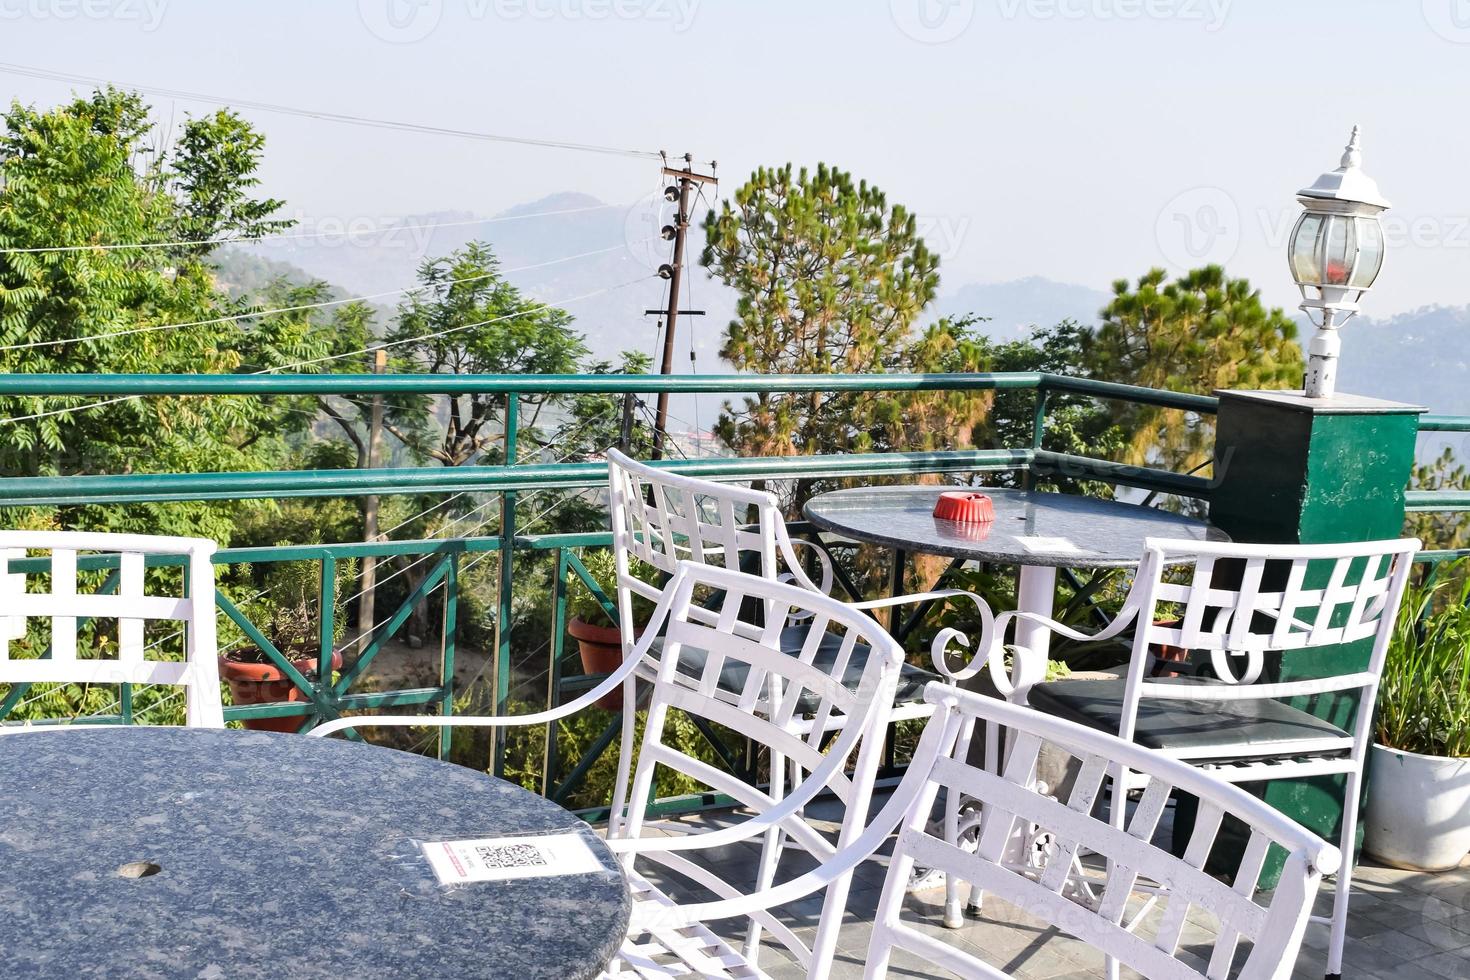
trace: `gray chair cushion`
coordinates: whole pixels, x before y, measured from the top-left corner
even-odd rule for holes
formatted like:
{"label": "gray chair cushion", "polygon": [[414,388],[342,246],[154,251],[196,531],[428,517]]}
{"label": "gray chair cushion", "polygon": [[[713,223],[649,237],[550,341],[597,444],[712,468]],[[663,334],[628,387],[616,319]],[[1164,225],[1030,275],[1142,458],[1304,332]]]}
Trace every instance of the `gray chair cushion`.
{"label": "gray chair cushion", "polygon": [[[896,703],[910,703],[922,700],[924,687],[930,682],[941,679],[935,674],[907,664],[901,667]],[[725,692],[738,693],[743,690],[748,675],[749,665],[727,659],[721,669],[718,687]],[[856,644],[843,675],[843,683],[850,689],[857,689],[872,649],[865,644]],[[842,638],[835,634],[826,633],[813,657],[813,665],[830,673],[841,647]],[[706,651],[685,646],[680,652],[678,671],[688,676],[701,677],[708,656]],[[799,624],[783,629],[781,636],[782,652],[794,656],[800,654],[810,630],[810,624]],[[798,713],[809,714],[817,710],[820,700],[818,693],[803,688],[798,704]],[[661,650],[662,639],[653,644],[654,650]]]}
{"label": "gray chair cushion", "polygon": [[[1147,747],[1188,753],[1199,752],[1215,757],[1221,750],[1239,746],[1241,758],[1271,754],[1272,745],[1350,738],[1349,732],[1279,701],[1269,699],[1234,701],[1156,699],[1144,697],[1140,702],[1134,741]],[[1125,680],[1062,680],[1035,685],[1029,693],[1030,704],[1040,710],[1114,735],[1120,730]],[[1170,678],[1157,683],[1218,684],[1214,679]]]}

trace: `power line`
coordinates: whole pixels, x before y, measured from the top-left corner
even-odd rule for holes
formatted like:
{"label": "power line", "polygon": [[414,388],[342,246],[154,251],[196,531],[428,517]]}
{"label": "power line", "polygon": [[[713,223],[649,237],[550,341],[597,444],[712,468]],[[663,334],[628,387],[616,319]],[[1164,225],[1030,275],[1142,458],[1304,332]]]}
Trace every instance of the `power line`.
{"label": "power line", "polygon": [[[248,376],[274,373],[360,355],[376,349],[385,348],[431,339],[528,315],[556,306],[561,306],[606,294],[642,281],[650,276],[641,276],[633,280],[566,299],[544,303],[510,314],[414,337],[379,343],[358,350],[306,360],[252,372]],[[87,405],[57,409],[0,419],[0,425],[21,422],[91,410],[145,397],[144,395],[128,395],[104,400]]]}
{"label": "power line", "polygon": [[0,352],[54,346],[166,330],[196,327],[270,316],[276,314],[320,309],[397,295],[409,295],[440,287],[460,284],[537,269],[623,249],[628,245],[621,244],[601,249],[511,269],[496,270],[473,276],[346,298],[272,309],[259,310],[207,319],[173,324],[161,324],[75,337],[0,346]]}
{"label": "power line", "polygon": [[0,63],[0,72],[48,80],[83,84],[91,86],[115,86],[183,100],[212,103],[338,123],[437,135],[444,135],[485,141],[596,153],[642,159],[663,159],[663,155],[657,152],[569,141],[504,135],[290,106],[154,86],[142,85],[8,63]]}
{"label": "power line", "polygon": [[392,225],[382,228],[348,229],[330,232],[276,233],[242,237],[220,237],[207,239],[136,243],[118,243],[18,248],[0,248],[0,254],[32,254],[197,247],[207,245],[243,245],[269,241],[284,241],[326,238],[349,238],[403,231],[458,227],[486,224],[493,224],[525,219],[583,213],[619,207],[610,203],[591,206],[450,222],[436,222]]}
{"label": "power line", "polygon": [[341,354],[327,356],[261,370],[254,374],[273,373],[359,355],[375,349],[394,347],[423,340],[435,339],[458,332],[528,315],[550,308],[595,297],[638,283],[650,277],[645,275],[614,286],[608,287],[567,299],[539,304],[530,308],[483,321],[454,327],[424,335],[375,344],[369,347]]}

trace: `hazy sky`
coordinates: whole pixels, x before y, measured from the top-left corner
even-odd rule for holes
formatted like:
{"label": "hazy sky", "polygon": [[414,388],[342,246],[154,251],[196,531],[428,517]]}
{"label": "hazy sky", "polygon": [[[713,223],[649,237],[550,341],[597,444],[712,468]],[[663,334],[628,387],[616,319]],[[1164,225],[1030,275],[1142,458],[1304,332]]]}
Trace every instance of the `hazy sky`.
{"label": "hazy sky", "polygon": [[[929,239],[943,256],[946,287],[1036,275],[1098,287],[1149,268],[1219,261],[1257,283],[1271,302],[1296,305],[1282,244],[1297,211],[1293,192],[1335,164],[1352,124],[1362,124],[1365,167],[1391,201],[1388,264],[1364,311],[1378,317],[1428,304],[1470,303],[1470,136],[1464,123],[1470,86],[1470,0],[671,0],[0,0],[0,61],[162,87],[467,129],[683,153],[717,159],[727,194],[758,164],[829,162],[851,170],[923,215]],[[300,215],[349,221],[449,209],[486,214],[557,191],[581,190],[611,202],[633,203],[657,187],[656,166],[648,161],[378,130],[248,111],[269,136],[266,187]],[[0,74],[0,93],[28,102],[54,103],[69,85]],[[200,110],[200,103],[154,98],[163,113]]]}

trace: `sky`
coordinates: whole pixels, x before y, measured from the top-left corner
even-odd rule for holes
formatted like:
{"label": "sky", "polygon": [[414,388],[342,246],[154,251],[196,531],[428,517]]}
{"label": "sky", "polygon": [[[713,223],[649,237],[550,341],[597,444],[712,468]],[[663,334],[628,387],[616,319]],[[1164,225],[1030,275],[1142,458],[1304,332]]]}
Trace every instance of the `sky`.
{"label": "sky", "polygon": [[[1470,0],[599,0],[0,0],[0,62],[168,89],[483,132],[683,154],[718,162],[721,194],[730,194],[756,166],[826,162],[851,171],[918,213],[948,288],[1035,276],[1100,288],[1158,265],[1177,270],[1214,261],[1253,281],[1270,303],[1293,307],[1299,299],[1286,267],[1284,242],[1298,211],[1293,193],[1336,164],[1352,125],[1361,125],[1364,167],[1395,207],[1384,217],[1390,249],[1385,269],[1363,309],[1375,319],[1433,304],[1470,304],[1470,128],[1463,125],[1470,82]],[[263,188],[316,227],[444,211],[486,215],[565,190],[633,208],[662,185],[653,160],[383,130],[244,109],[269,137]],[[72,84],[0,73],[0,96],[45,106],[66,97]],[[178,120],[210,103],[154,96],[161,118]]]}

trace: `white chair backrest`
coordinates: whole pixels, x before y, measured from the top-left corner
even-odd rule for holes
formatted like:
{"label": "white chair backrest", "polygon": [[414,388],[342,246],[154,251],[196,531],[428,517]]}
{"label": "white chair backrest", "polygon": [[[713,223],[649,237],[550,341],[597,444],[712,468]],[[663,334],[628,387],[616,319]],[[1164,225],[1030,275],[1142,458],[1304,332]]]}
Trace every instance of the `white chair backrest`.
{"label": "white chair backrest", "polygon": [[[789,573],[798,583],[827,594],[831,583],[815,584],[806,577],[794,552],[777,499],[771,493],[668,473],[610,449],[607,453],[610,483],[610,510],[617,575],[618,608],[626,655],[633,645],[631,606],[633,592],[656,602],[662,590],[630,574],[629,559],[634,557],[670,575],[681,561],[746,571],[772,580]],[[742,557],[751,559],[742,568]]]}
{"label": "white chair backrest", "polygon": [[[0,531],[0,681],[11,685],[37,683],[178,685],[185,688],[187,724],[219,728],[224,727],[216,655],[215,582],[211,557],[217,546],[212,540],[110,533]],[[147,594],[145,564],[148,555],[185,557],[178,595]],[[154,621],[173,621],[183,630],[184,661],[149,658],[144,627]],[[106,623],[116,622],[115,642],[100,643],[80,657],[77,632],[81,621],[90,621],[101,637]],[[96,575],[113,580],[110,586],[95,594],[78,591],[78,564],[112,569]],[[30,635],[41,645],[28,656],[16,658],[12,645]],[[0,726],[0,733],[16,730],[15,726]]]}
{"label": "white chair backrest", "polygon": [[[1130,738],[1137,702],[1141,697],[1231,700],[1300,697],[1355,690],[1374,696],[1414,556],[1421,544],[1415,539],[1317,545],[1210,544],[1150,538],[1125,608],[1137,618],[1125,711],[1124,738]],[[1372,649],[1366,669],[1351,668],[1308,679],[1261,682],[1261,675],[1269,665],[1266,654],[1364,641],[1372,638]],[[1213,671],[1224,685],[1177,685],[1148,680],[1153,644],[1210,652]],[[1184,567],[1185,582],[1171,581],[1170,568]],[[1222,564],[1229,571],[1231,586],[1220,583]],[[1361,730],[1366,732],[1367,712],[1360,712]]]}
{"label": "white chair backrest", "polygon": [[[996,969],[936,936],[932,927],[918,928],[903,921],[905,885],[914,864],[939,869],[983,888],[987,903],[998,899],[1091,945],[1126,965],[1151,978],[1226,977],[1242,939],[1253,945],[1237,975],[1244,978],[1289,977],[1322,874],[1335,871],[1341,858],[1337,850],[1260,800],[1202,770],[1109,735],[1002,700],[930,684],[925,697],[938,706],[905,779],[889,804],[905,811],[871,936],[867,977],[884,976],[893,948],[902,948],[963,977],[995,977]],[[929,815],[939,791],[962,793],[985,802],[977,852],[962,851],[931,831]],[[1122,767],[1142,776],[1143,794],[1125,828],[1113,828],[1097,806],[1107,775]],[[973,722],[993,722],[1010,732],[1009,756],[1000,775],[967,763],[968,739],[957,736]],[[1171,793],[1196,798],[1199,811],[1183,858],[1151,842]],[[1243,822],[1250,837],[1230,883],[1204,871],[1224,817]],[[1075,761],[1077,775],[1064,801],[1050,798],[1036,788],[1037,760],[1044,743]],[[1035,855],[1036,866],[1024,869],[1001,861],[1011,838],[1033,824],[1052,834],[1053,847]],[[1273,893],[1256,893],[1263,862],[1273,843],[1286,850],[1285,869]],[[1084,883],[1077,857],[1084,848],[1108,863]],[[1157,902],[1139,902],[1134,887],[1147,884],[1159,892]],[[1191,909],[1215,926],[1212,934],[1190,924]],[[1182,937],[1191,947],[1180,957]]]}
{"label": "white chair backrest", "polygon": [[[780,805],[788,814],[774,821],[794,843],[822,860],[863,829],[904,656],[901,647],[872,619],[838,601],[803,588],[718,567],[681,562],[671,583],[664,641],[630,796],[633,801],[650,801],[656,767],[666,766],[738,801],[759,816]],[[666,736],[670,708],[715,724],[770,750],[772,787],[769,794],[690,755],[679,742]],[[798,807],[828,789],[843,801],[849,811],[835,846],[802,819]],[[812,615],[814,624],[805,648],[796,656],[781,652],[781,627],[791,613]],[[871,649],[859,685],[849,688],[839,678],[861,644]],[[822,638],[841,643],[830,671],[812,665]],[[732,669],[745,672],[736,697],[717,693],[722,674],[728,679]],[[620,835],[637,838],[646,815],[635,805]],[[686,874],[692,866],[669,853],[650,853],[646,856]],[[740,622],[742,604],[752,601],[764,612],[763,624]],[[777,759],[792,761],[803,776],[796,788],[784,790],[785,768]],[[723,593],[714,610],[695,606],[695,593],[709,590]],[[764,922],[782,942],[790,946],[790,931]],[[681,663],[698,667],[697,677],[680,670]],[[720,833],[700,834],[715,846]]]}

